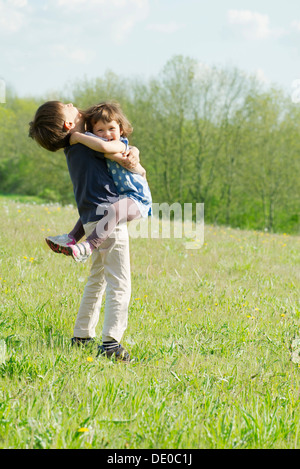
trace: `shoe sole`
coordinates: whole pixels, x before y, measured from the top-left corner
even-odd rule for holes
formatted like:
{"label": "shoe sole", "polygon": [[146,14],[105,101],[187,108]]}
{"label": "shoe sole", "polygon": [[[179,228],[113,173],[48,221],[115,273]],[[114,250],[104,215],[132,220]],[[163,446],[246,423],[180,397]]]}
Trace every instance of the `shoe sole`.
{"label": "shoe sole", "polygon": [[48,245],[52,251],[53,251],[56,253],[61,253],[67,256],[72,256],[73,252],[71,248],[67,246],[63,246],[56,243],[46,238],[45,240]]}

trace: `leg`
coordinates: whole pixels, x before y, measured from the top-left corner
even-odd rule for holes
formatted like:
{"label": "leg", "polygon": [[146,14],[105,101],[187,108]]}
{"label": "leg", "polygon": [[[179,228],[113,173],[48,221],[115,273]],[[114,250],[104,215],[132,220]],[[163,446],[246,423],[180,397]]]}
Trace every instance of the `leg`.
{"label": "leg", "polygon": [[68,234],[68,236],[72,238],[77,242],[83,237],[85,233],[84,228],[80,219],[81,218],[79,218],[74,227]]}
{"label": "leg", "polygon": [[117,202],[113,204],[108,208],[105,216],[98,223],[94,231],[86,239],[92,246],[92,248],[98,248],[110,235],[118,224],[131,221],[137,219],[141,217],[140,211],[136,203],[130,198],[126,197],[121,199]]}
{"label": "leg", "polygon": [[[105,290],[106,284],[104,273],[104,269],[102,257],[100,250],[95,250],[92,256],[92,264],[90,274],[86,285],[83,294],[76,320],[74,330],[74,337],[81,338],[91,338],[95,337],[95,329],[99,319],[99,315],[103,294]],[[88,235],[93,230],[97,223],[97,222],[86,224],[84,227]]]}
{"label": "leg", "polygon": [[83,242],[69,246],[62,251],[66,255],[72,255],[73,259],[78,262],[85,262],[88,257],[92,254],[93,250],[99,248],[108,238],[113,232],[118,225],[134,219],[140,218],[141,214],[137,204],[131,199],[126,197],[111,205],[106,211],[106,215],[100,220],[91,234]]}
{"label": "leg", "polygon": [[[131,291],[130,273],[129,242],[126,223],[117,227],[114,233],[102,244],[100,248],[94,250],[92,257],[92,263],[91,272],[86,285],[76,320],[74,331],[74,337],[85,338],[91,338],[95,336],[95,329],[98,322],[102,298],[106,286],[106,291],[105,314],[103,328],[103,341],[120,341],[127,326],[128,312],[128,308]],[[85,226],[87,236],[95,227],[96,223],[91,223]]]}
{"label": "leg", "polygon": [[69,255],[69,246],[74,245],[82,238],[84,234],[84,230],[80,218],[79,219],[73,229],[67,234],[60,235],[56,236],[50,236],[45,239],[49,247],[55,252],[64,254]]}
{"label": "leg", "polygon": [[103,342],[113,340],[120,342],[127,327],[128,317],[128,310],[131,293],[130,258],[129,253],[129,238],[126,224],[122,224],[117,226],[114,234],[116,235],[113,249],[108,250],[105,254],[104,259],[105,278],[107,284],[106,293],[105,312],[102,336]]}

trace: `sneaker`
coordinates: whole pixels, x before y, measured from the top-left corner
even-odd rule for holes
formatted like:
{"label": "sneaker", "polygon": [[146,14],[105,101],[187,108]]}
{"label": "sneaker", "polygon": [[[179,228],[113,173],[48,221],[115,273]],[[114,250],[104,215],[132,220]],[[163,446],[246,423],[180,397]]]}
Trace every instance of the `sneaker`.
{"label": "sneaker", "polygon": [[[67,234],[63,234],[63,235],[54,236],[50,236],[45,239],[45,240],[50,248],[51,249],[55,252],[58,253],[64,253],[65,255],[64,249],[70,246],[71,245],[75,245],[76,241],[71,237]],[[68,255],[72,255],[70,254],[65,254]]]}
{"label": "sneaker", "polygon": [[108,358],[112,358],[116,360],[117,361],[128,363],[130,362],[130,357],[129,353],[125,350],[121,344],[117,344],[119,345],[114,348],[107,351],[106,351],[103,345],[98,345],[98,350],[97,357],[100,356],[104,356]]}
{"label": "sneaker", "polygon": [[95,342],[95,339],[93,338],[83,338],[73,337],[71,340],[71,345],[74,346],[74,345],[81,346],[85,346],[89,344],[91,344]]}
{"label": "sneaker", "polygon": [[65,255],[72,255],[73,259],[77,262],[84,262],[91,256],[92,252],[92,250],[89,243],[87,242],[84,242],[69,246],[63,249],[69,252]]}

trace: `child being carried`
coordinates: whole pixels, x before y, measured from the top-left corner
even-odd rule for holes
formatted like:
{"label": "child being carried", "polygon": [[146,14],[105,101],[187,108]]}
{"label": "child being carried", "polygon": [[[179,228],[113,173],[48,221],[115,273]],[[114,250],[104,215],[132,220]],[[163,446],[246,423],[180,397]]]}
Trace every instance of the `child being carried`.
{"label": "child being carried", "polygon": [[72,257],[76,262],[83,262],[110,236],[117,224],[151,215],[152,200],[150,190],[146,178],[146,170],[139,164],[134,173],[124,168],[120,163],[125,160],[129,146],[128,137],[132,132],[132,127],[117,103],[104,102],[94,106],[84,112],[87,130],[85,133],[75,132],[71,133],[70,144],[80,143],[87,146],[93,150],[103,153],[107,160],[108,170],[115,184],[117,191],[120,195],[119,201],[106,207],[100,207],[104,211],[98,214],[103,215],[92,234],[84,241],[79,243],[84,234],[83,226],[79,218],[73,229],[68,234],[47,237],[46,242],[52,250]]}

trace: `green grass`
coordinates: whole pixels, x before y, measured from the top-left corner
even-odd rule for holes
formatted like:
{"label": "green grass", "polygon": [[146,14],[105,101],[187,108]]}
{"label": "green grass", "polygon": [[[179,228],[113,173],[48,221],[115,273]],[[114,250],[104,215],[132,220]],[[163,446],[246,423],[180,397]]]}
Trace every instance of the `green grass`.
{"label": "green grass", "polygon": [[[198,249],[186,250],[183,239],[131,239],[132,285],[133,289],[128,327],[122,344],[140,361],[127,366],[95,357],[95,350],[78,350],[70,347],[70,340],[77,311],[89,269],[89,264],[77,265],[69,258],[51,252],[44,241],[45,235],[63,233],[70,229],[77,218],[76,210],[71,207],[33,205],[1,197],[0,204],[1,231],[0,238],[0,338],[6,342],[6,357],[0,368],[0,448],[156,448],[177,449],[202,448],[300,448],[300,367],[291,361],[290,345],[293,339],[299,337],[300,313],[299,238],[286,235],[276,235],[205,226],[205,245]],[[103,316],[103,307],[98,327],[98,336],[100,342]]]}

